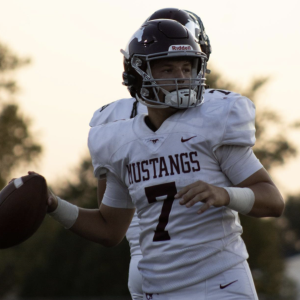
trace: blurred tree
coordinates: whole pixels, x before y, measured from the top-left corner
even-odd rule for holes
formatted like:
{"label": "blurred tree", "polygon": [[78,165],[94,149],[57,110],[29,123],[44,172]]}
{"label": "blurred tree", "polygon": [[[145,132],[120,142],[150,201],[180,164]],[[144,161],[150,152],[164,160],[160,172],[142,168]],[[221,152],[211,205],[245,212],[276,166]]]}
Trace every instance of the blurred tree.
{"label": "blurred tree", "polygon": [[[15,96],[20,89],[14,78],[15,74],[20,68],[29,64],[29,59],[19,57],[15,54],[7,47],[0,43],[0,190],[5,186],[10,178],[11,172],[22,164],[26,164],[37,160],[42,149],[40,145],[34,139],[30,130],[30,119],[19,113],[19,107],[15,100]],[[20,270],[18,270],[18,257],[14,257],[15,250],[9,253],[1,252],[0,275],[0,299],[8,291],[13,289]]]}
{"label": "blurred tree", "polygon": [[282,229],[281,231],[282,237],[282,243],[284,251],[285,256],[289,257],[293,255],[300,254],[300,220],[299,216],[300,206],[300,195],[293,195],[287,197],[286,205],[284,213],[284,218],[282,219],[280,224]]}
{"label": "blurred tree", "polygon": [[41,147],[34,139],[30,131],[30,119],[26,117],[18,112],[19,108],[14,99],[15,94],[19,91],[19,87],[14,78],[15,72],[22,67],[30,63],[29,59],[24,58],[20,58],[16,55],[8,48],[2,44],[0,44],[0,190],[7,182],[12,170],[18,167],[22,164],[36,160],[41,152]]}

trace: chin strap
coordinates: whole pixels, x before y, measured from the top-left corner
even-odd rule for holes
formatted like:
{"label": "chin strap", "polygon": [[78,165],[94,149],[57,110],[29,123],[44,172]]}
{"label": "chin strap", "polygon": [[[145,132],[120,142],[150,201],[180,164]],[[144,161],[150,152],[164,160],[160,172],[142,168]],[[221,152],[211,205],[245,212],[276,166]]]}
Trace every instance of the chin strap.
{"label": "chin strap", "polygon": [[165,105],[161,102],[157,102],[162,104],[156,104],[158,105],[152,104],[151,104],[148,102],[142,99],[136,94],[136,96],[135,96],[138,101],[142,104],[148,107],[155,108],[167,108],[170,106]]}

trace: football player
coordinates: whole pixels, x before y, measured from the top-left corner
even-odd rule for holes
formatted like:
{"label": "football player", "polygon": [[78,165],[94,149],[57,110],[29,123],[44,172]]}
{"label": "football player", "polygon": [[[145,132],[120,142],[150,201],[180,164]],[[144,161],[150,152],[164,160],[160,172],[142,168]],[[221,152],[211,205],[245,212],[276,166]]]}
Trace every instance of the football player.
{"label": "football player", "polygon": [[240,299],[258,299],[247,262],[248,254],[241,236],[242,230],[237,213],[258,217],[279,217],[285,204],[278,190],[251,150],[255,142],[255,108],[250,100],[236,93],[220,90],[204,90],[207,57],[188,30],[178,22],[164,19],[147,21],[133,36],[124,51],[126,76],[124,81],[139,102],[147,106],[148,115],[140,114],[133,118],[92,127],[89,136],[89,147],[96,177],[100,178],[105,174],[107,182],[105,194],[100,209],[86,211],[55,196],[49,197],[49,208],[53,217],[77,234],[106,246],[114,246],[122,240],[129,226],[136,207],[140,229],[140,245],[143,256],[138,266],[143,278],[144,299]]}
{"label": "football player", "polygon": [[[96,110],[90,123],[90,126],[93,127],[110,122],[122,119],[127,119],[135,117],[138,114],[147,113],[147,107],[139,103],[135,96],[134,89],[131,93],[130,91],[132,87],[128,84],[128,78],[130,79],[130,73],[128,77],[128,73],[124,71],[123,76],[129,91],[133,97],[119,100],[104,106],[97,110]],[[203,52],[209,57],[211,52],[211,46],[203,24],[200,18],[195,14],[191,12],[174,8],[165,8],[157,11],[147,18],[146,22],[157,19],[170,19],[178,21],[187,28],[193,34],[195,39],[199,44]],[[138,263],[142,257],[139,241],[140,231],[136,212],[127,231],[126,236],[130,246],[131,259],[130,261],[128,281],[128,286],[132,299],[143,299],[142,284],[142,279],[137,267]],[[106,186],[106,182],[105,178],[98,179],[98,201],[100,207]],[[124,63],[126,66],[127,62],[125,59]]]}

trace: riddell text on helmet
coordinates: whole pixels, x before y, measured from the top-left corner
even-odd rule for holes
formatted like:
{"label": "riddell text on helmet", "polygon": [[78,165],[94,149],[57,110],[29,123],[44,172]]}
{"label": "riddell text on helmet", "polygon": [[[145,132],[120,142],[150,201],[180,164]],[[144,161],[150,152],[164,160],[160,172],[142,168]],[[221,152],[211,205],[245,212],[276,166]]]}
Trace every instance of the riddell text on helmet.
{"label": "riddell text on helmet", "polygon": [[192,46],[188,45],[173,45],[169,47],[169,51],[189,51],[193,50]]}

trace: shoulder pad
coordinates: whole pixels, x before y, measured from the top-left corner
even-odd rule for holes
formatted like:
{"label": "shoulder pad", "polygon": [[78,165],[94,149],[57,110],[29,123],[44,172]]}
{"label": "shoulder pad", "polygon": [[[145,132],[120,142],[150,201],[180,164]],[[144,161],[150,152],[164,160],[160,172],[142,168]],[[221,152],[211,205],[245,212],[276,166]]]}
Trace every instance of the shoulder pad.
{"label": "shoulder pad", "polygon": [[92,127],[122,119],[129,119],[133,105],[134,101],[135,103],[135,98],[124,98],[103,106],[100,109],[96,110],[89,124],[91,128]]}
{"label": "shoulder pad", "polygon": [[209,101],[210,101],[213,99],[221,99],[225,100],[239,94],[227,90],[217,89],[206,89],[205,91],[204,98],[204,102]]}
{"label": "shoulder pad", "polygon": [[[109,164],[114,153],[121,147],[133,138],[132,119],[125,120],[120,120],[97,126],[91,127],[88,138],[88,146],[92,160],[93,165],[94,169],[94,175],[98,178],[102,174],[106,173],[106,168],[110,169],[109,168]],[[115,137],[117,133],[118,138]]]}
{"label": "shoulder pad", "polygon": [[250,146],[254,146],[255,142],[255,106],[253,102],[247,98],[239,95],[234,102],[229,113],[224,134],[223,140],[223,144],[230,145]]}
{"label": "shoulder pad", "polygon": [[[207,112],[212,111],[220,113],[218,122],[219,126],[214,127],[219,131],[218,136],[214,142],[213,151],[222,145],[254,146],[255,142],[255,106],[253,102],[247,98],[239,94],[227,91],[217,90],[210,90],[214,92],[210,93],[209,94],[207,103],[204,103],[204,107]],[[221,108],[216,110],[217,107]],[[225,92],[228,93],[226,96]]]}
{"label": "shoulder pad", "polygon": [[255,107],[252,101],[245,97],[240,95],[240,94],[224,90],[213,90],[209,89],[205,91],[204,102],[200,108],[201,113],[199,121],[201,122],[203,130],[204,130],[208,141],[213,151],[222,145],[253,146],[255,142]]}

